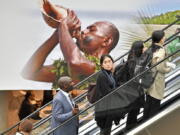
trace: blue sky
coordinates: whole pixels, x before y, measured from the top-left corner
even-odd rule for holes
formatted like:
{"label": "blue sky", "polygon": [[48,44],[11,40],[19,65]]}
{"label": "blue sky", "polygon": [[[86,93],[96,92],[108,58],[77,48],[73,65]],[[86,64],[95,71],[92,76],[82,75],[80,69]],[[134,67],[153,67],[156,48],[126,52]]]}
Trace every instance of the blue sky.
{"label": "blue sky", "polygon": [[53,3],[62,5],[71,9],[72,9],[81,14],[85,14],[85,16],[88,14],[94,16],[94,15],[97,16],[99,12],[102,16],[103,11],[106,15],[106,13],[110,14],[111,12],[114,17],[117,13],[118,14],[124,18],[127,15],[134,15],[138,10],[142,10],[150,14],[152,15],[150,16],[156,15],[160,15],[158,14],[164,13],[169,11],[180,10],[180,0],[51,0]]}
{"label": "blue sky", "polygon": [[155,11],[157,13],[165,12],[173,10],[180,10],[180,0],[50,0],[54,3],[56,3],[64,5],[66,7],[77,10],[84,10],[103,11],[124,11],[122,12],[131,11],[135,11],[139,8],[142,8],[148,6],[148,7],[152,7]]}
{"label": "blue sky", "polygon": [[150,0],[144,5],[145,6],[141,8],[144,9],[149,10],[154,14],[159,14],[171,11],[180,10],[180,0]]}

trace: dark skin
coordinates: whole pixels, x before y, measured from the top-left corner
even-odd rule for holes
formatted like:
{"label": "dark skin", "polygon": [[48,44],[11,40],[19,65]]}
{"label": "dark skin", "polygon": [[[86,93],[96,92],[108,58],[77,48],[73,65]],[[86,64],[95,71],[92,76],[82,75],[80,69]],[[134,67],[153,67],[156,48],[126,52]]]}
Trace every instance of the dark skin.
{"label": "dark skin", "polygon": [[[55,74],[50,71],[55,68],[54,67],[53,65],[44,65],[44,63],[47,57],[59,42],[60,44],[60,48],[63,54],[64,58],[68,65],[68,68],[71,74],[71,77],[75,83],[79,81],[79,75],[83,75],[88,76],[95,72],[95,63],[94,63],[90,61],[83,55],[82,55],[81,51],[86,53],[87,54],[100,58],[101,55],[106,54],[110,52],[110,48],[112,44],[112,35],[108,35],[107,36],[106,31],[108,28],[106,22],[97,22],[89,26],[84,30],[80,32],[81,23],[80,22],[73,10],[67,10],[67,17],[63,19],[60,19],[60,23],[59,26],[55,32],[51,35],[49,39],[44,42],[32,56],[27,63],[23,69],[22,74],[23,77],[30,80],[40,81],[47,82],[53,82],[55,79]],[[73,38],[77,38],[77,43],[74,42]],[[55,14],[58,14],[55,16],[60,16],[56,10]],[[54,10],[56,9],[52,9],[50,10]],[[49,6],[52,7],[54,6]]]}

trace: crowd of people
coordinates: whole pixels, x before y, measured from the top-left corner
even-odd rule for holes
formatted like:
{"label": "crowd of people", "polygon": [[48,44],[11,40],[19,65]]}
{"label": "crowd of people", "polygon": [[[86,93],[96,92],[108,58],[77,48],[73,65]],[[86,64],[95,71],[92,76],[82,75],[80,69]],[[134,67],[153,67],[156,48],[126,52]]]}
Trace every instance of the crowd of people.
{"label": "crowd of people", "polygon": [[[127,112],[126,130],[132,129],[134,127],[139,123],[137,117],[141,108],[144,108],[143,121],[147,120],[158,112],[160,108],[160,103],[163,98],[164,94],[165,82],[165,73],[167,73],[172,69],[166,65],[166,61],[164,61],[151,70],[154,72],[158,72],[153,83],[150,88],[145,90],[141,85],[133,81],[127,84],[126,87],[123,87],[124,90],[130,92],[136,91],[138,94],[133,96],[133,100],[130,93],[123,93],[122,89],[117,93],[122,95],[118,96],[113,94],[102,100],[102,101],[95,105],[95,119],[100,129],[100,135],[110,135],[111,131],[112,123],[119,124],[119,122],[124,116]],[[71,86],[72,80],[70,77],[64,76],[65,77],[60,77],[59,82],[60,90],[57,94],[53,100],[52,121],[52,129],[78,113],[78,108],[75,108],[74,103],[68,95],[68,92],[73,89]],[[108,54],[103,54],[100,59],[101,70],[97,77],[96,84],[96,97],[98,101],[118,87],[118,83],[115,78],[114,73],[114,67],[115,67],[113,58]],[[152,33],[152,42],[151,46],[153,55],[151,65],[153,65],[164,59],[166,55],[165,49],[163,46],[165,39],[165,34],[162,30],[157,30]],[[146,52],[146,48],[144,49],[143,41],[135,41],[132,45],[130,53],[128,57],[127,64],[127,68],[129,75],[129,77],[127,81],[134,77],[134,72],[136,63],[136,59]],[[54,132],[58,134],[60,133],[64,135],[69,134],[77,134],[78,126],[78,119],[77,117],[70,123],[68,123]],[[126,111],[122,110],[127,107]],[[121,99],[124,95],[125,98]]]}
{"label": "crowd of people", "polygon": [[[126,126],[126,131],[136,126],[138,122],[137,119],[138,113],[139,115],[140,108],[144,108],[144,112],[143,119],[146,120],[151,117],[159,111],[160,106],[160,102],[163,98],[165,81],[165,73],[169,72],[171,68],[166,66],[166,62],[163,62],[157,66],[153,71],[154,72],[158,71],[158,75],[156,76],[155,80],[150,89],[146,90],[146,94],[144,94],[144,89],[138,84],[134,82],[129,83],[129,87],[125,87],[126,91],[130,91],[130,89],[138,90],[140,93],[132,103],[133,108],[129,108],[128,112]],[[76,115],[79,111],[78,107],[73,100],[69,93],[73,90],[73,86],[74,84],[72,80],[69,76],[63,76],[58,80],[58,84],[60,89],[55,96],[53,100],[52,119],[52,129],[58,126],[67,120],[74,115]],[[96,86],[97,92],[96,98],[100,99],[112,91],[119,86],[115,76],[114,75],[115,67],[113,58],[108,54],[103,54],[100,59],[101,71],[98,76],[96,82]],[[95,106],[95,119],[97,124],[100,128],[100,135],[110,135],[113,121],[118,124],[120,120],[125,117],[121,113],[117,112],[112,117],[112,113],[107,113],[110,108],[110,103],[109,105],[110,100],[114,100],[118,103],[117,98],[113,97],[105,99],[101,102]],[[154,31],[152,35],[152,43],[151,47],[153,48],[153,57],[152,64],[157,63],[165,57],[165,50],[162,46],[164,42],[164,31]],[[136,58],[140,57],[143,53],[145,51],[143,41],[135,41],[132,45],[128,58],[127,63],[127,73],[129,73],[128,78],[129,80],[134,77],[135,62]],[[37,104],[33,104],[33,95],[31,92],[27,92],[24,100],[21,107],[19,114],[20,119],[23,119],[37,109]],[[78,126],[79,124],[77,116],[76,119],[74,119],[59,129],[55,130],[54,134],[70,134],[74,135],[78,134]],[[38,113],[31,117],[36,120],[39,118]],[[122,104],[124,103],[119,101],[119,107],[121,103]],[[28,112],[28,114],[24,113]]]}
{"label": "crowd of people", "polygon": [[[67,17],[61,19],[61,20],[55,31],[49,39],[40,46],[27,63],[22,72],[23,77],[27,79],[46,82],[56,82],[60,89],[56,94],[53,100],[52,115],[51,128],[55,128],[73,116],[79,113],[78,107],[73,100],[70,93],[73,89],[73,85],[96,71],[100,66],[100,72],[98,75],[96,82],[96,96],[97,100],[100,100],[115,89],[121,84],[122,85],[129,80],[133,78],[137,59],[148,50],[144,45],[143,41],[135,41],[132,45],[126,64],[126,73],[128,73],[126,79],[119,83],[114,73],[115,69],[114,60],[109,54],[112,49],[117,45],[119,38],[119,31],[114,24],[106,21],[96,22],[85,29],[86,30],[81,31],[81,25],[80,21],[74,12],[74,11],[67,9]],[[158,112],[160,108],[160,103],[163,98],[165,85],[165,73],[169,72],[172,69],[164,62],[152,69],[152,72],[158,72],[153,83],[150,88],[145,90],[142,86],[135,82],[129,83],[120,90],[104,99],[95,105],[95,119],[100,130],[100,135],[110,135],[111,131],[112,123],[119,124],[119,121],[127,114],[126,130],[132,129],[138,124],[137,117],[141,108],[144,108],[143,121],[147,120]],[[165,39],[165,33],[160,30],[152,32],[152,43],[150,47],[152,50],[152,60],[150,64],[153,65],[165,58],[166,54],[165,49],[163,46]],[[44,65],[46,58],[59,42],[60,47],[67,65],[68,74],[61,74],[57,76],[56,72],[51,72],[57,69],[54,65]],[[76,118],[70,121],[56,130],[55,129],[54,135],[77,135],[79,125],[78,116]],[[45,1],[45,4],[49,5],[50,10],[55,14],[55,17],[61,16],[50,2]],[[72,39],[75,38],[76,42]],[[85,53],[85,55],[81,53]]]}

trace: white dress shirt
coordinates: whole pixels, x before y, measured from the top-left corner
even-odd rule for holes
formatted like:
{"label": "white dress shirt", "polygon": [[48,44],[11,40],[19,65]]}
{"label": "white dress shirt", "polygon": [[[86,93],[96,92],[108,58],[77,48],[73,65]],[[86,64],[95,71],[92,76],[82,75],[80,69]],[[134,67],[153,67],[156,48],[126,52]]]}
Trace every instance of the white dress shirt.
{"label": "white dress shirt", "polygon": [[61,91],[67,99],[73,109],[75,105],[75,104],[73,100],[74,99],[72,99],[70,94],[62,90]]}

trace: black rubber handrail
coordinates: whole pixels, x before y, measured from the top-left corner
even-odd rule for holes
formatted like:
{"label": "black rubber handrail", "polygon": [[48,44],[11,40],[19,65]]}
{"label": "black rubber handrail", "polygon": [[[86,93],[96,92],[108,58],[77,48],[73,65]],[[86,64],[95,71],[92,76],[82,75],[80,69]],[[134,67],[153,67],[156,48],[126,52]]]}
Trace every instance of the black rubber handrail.
{"label": "black rubber handrail", "polygon": [[[173,92],[171,92],[164,97],[164,99],[165,99],[171,95],[172,94],[178,91],[180,89],[178,89],[174,90]],[[123,123],[119,125],[114,129],[111,131],[111,132],[124,125],[126,122]],[[163,107],[165,103],[166,104],[168,101],[169,103],[169,100],[161,104]],[[180,95],[175,95],[177,96],[172,98],[175,98],[180,96]],[[97,123],[92,123],[91,127],[92,126]],[[143,111],[142,111],[138,114],[142,114]],[[80,132],[80,133],[86,130],[85,128],[84,130]],[[166,91],[166,92],[170,91],[170,89]],[[170,98],[170,100],[171,100],[171,99]],[[119,130],[119,132],[120,132],[120,131]]]}
{"label": "black rubber handrail", "polygon": [[[164,107],[168,105],[166,104],[170,104],[168,103],[175,99],[179,97],[180,97],[180,94],[179,94],[177,95],[175,97],[174,96],[172,100],[172,98],[167,101],[162,103],[161,106],[161,111],[163,106],[164,109]],[[165,99],[171,95],[172,94],[178,91],[179,90],[180,90],[179,88],[176,89],[172,92],[169,92],[171,89],[170,88],[166,90],[165,93],[167,93],[168,91],[169,93],[168,94],[164,96],[164,100]],[[112,132],[117,129],[124,125],[125,125],[126,122],[124,122],[122,123],[115,128],[110,132]],[[166,82],[166,83],[170,83],[168,82],[171,81],[175,79],[176,79],[176,78],[178,75],[177,76]],[[142,114],[144,112],[142,111],[138,114]],[[92,123],[91,126],[92,126],[97,123]],[[86,130],[85,128],[84,130],[80,132],[80,133]],[[122,129],[119,131],[118,132],[118,133],[122,131],[121,130],[124,130]],[[140,118],[139,118],[138,121],[142,119]]]}
{"label": "black rubber handrail", "polygon": [[[179,98],[180,96],[180,95],[176,95],[176,96],[172,98],[167,101],[162,103],[160,107],[160,111],[162,111],[162,109],[163,109],[173,101],[171,100],[175,101],[174,100]],[[111,132],[115,131],[117,129],[126,124],[126,122],[124,122],[118,125],[118,126],[113,129],[112,130]],[[179,89],[172,92],[165,97],[163,98],[165,98],[178,91]],[[141,119],[142,121],[142,117],[140,117],[139,119],[138,117],[138,121],[139,123]],[[124,128],[121,129],[121,130],[116,133],[118,133],[122,132]],[[138,114],[142,114],[144,112],[142,111]],[[94,123],[90,126],[92,126],[97,123]],[[92,132],[91,130],[90,132]],[[85,128],[85,130],[86,130],[86,129]]]}
{"label": "black rubber handrail", "polygon": [[[46,117],[47,118],[42,119],[36,123],[34,124],[33,129],[34,130],[40,126],[42,125],[40,124],[43,124],[48,121],[52,118],[51,114]],[[168,95],[163,98],[165,98],[170,95],[168,93]],[[169,80],[168,82],[165,83],[167,83],[173,79]],[[166,93],[168,91],[167,89]]]}
{"label": "black rubber handrail", "polygon": [[[162,109],[163,108],[167,106],[167,104],[170,104],[168,103],[175,99],[179,99],[177,98],[180,97],[180,94],[177,95],[166,101],[161,104],[161,111]],[[165,95],[163,99],[169,98],[168,97],[172,94],[173,94],[179,90],[180,90],[180,88],[178,88],[171,92],[168,92],[172,89],[170,88],[168,88],[165,92],[165,93],[169,93]],[[173,81],[173,84],[177,84],[179,82],[174,82],[174,78],[175,80],[179,75],[178,73],[178,75],[171,79],[164,83],[166,83],[166,84]],[[117,129],[124,125],[125,125],[126,122],[124,122],[122,123],[115,128],[110,132],[112,132]],[[122,131],[124,128],[123,128],[119,131],[118,132],[118,133]],[[142,114],[144,112],[142,111],[138,114]],[[142,117],[137,120],[139,121],[143,118]],[[90,126],[92,126],[97,123],[94,123]],[[177,57],[176,59],[178,60]],[[84,130],[86,130],[85,128]]]}
{"label": "black rubber handrail", "polygon": [[[33,115],[41,110],[47,106],[53,103],[52,102],[51,100],[50,102],[39,108],[35,111],[23,119],[13,126],[9,128],[2,133],[0,134],[4,134],[8,132],[12,129],[16,127],[22,122],[26,119],[27,119],[33,116]],[[91,75],[75,85],[74,87],[78,87],[79,86],[96,75],[100,72],[99,71],[97,72],[96,72]],[[166,27],[162,29],[164,31],[170,27],[175,24],[179,21],[180,21],[180,18],[178,17],[177,16],[177,20],[176,20],[170,24],[166,26]],[[75,102],[76,101],[87,95],[87,92],[84,93],[79,96],[75,98]],[[128,50],[128,52],[122,55],[115,60],[115,62],[117,61],[128,54],[129,52]],[[148,39],[144,41],[144,43],[149,42],[147,41],[151,40],[152,37],[149,37]],[[179,33],[180,33],[180,32],[175,33],[174,35],[177,35]]]}
{"label": "black rubber handrail", "polygon": [[[138,75],[134,77],[122,85],[106,95],[102,98],[97,101],[82,111],[68,119],[68,120],[56,127],[50,130],[49,130],[47,134],[51,134],[52,133],[57,129],[61,127],[69,122],[73,119],[77,117],[81,114],[83,113],[94,106],[98,103],[102,101],[103,100],[117,91],[124,86],[133,81],[133,80],[147,72],[162,62],[166,60],[177,53],[180,52],[180,49],[175,52],[166,57],[162,60],[158,62],[152,66],[148,69],[144,71]],[[166,42],[164,45],[169,43],[173,40]]]}
{"label": "black rubber handrail", "polygon": [[[172,92],[171,92],[164,96],[164,100],[165,99],[171,95],[172,94],[179,90],[179,88],[177,88],[177,89]],[[115,128],[110,132],[112,132],[117,129],[124,125],[125,125],[126,122],[125,122],[123,123],[122,123]],[[170,102],[170,100],[173,100],[171,99],[167,101],[162,103],[161,105],[161,109],[163,105],[163,108],[166,104]],[[169,83],[169,81],[171,81],[175,79],[176,79],[176,78],[178,75],[177,76],[166,82],[164,83]],[[174,99],[180,96],[180,95],[176,95],[176,96],[172,98]],[[170,88],[165,91],[166,93],[170,91]],[[92,126],[97,123],[93,123],[89,126]],[[142,114],[144,112],[142,111],[138,114]],[[80,132],[80,133],[86,130],[85,128],[84,130]],[[118,132],[118,133],[122,131],[121,130],[124,130],[122,129],[119,131]],[[140,117],[140,119],[141,119],[141,118]],[[138,118],[138,120],[139,120],[139,119]],[[91,132],[91,131],[90,130],[90,132]]]}

